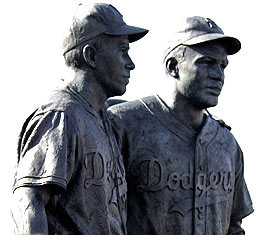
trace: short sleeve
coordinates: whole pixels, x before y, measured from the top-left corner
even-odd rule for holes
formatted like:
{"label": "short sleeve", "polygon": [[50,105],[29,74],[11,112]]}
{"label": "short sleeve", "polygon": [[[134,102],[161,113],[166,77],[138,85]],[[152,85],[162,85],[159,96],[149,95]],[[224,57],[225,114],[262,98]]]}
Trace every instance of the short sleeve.
{"label": "short sleeve", "polygon": [[235,164],[239,167],[237,168],[235,184],[234,197],[233,206],[231,216],[231,221],[235,222],[240,221],[247,216],[253,212],[254,210],[252,206],[252,202],[244,177],[244,168],[243,155],[241,149],[239,149],[238,154],[237,160],[237,164]]}
{"label": "short sleeve", "polygon": [[66,189],[67,184],[71,174],[72,174],[74,163],[74,134],[69,124],[64,112],[52,111],[34,115],[33,117],[25,127],[25,130],[21,134],[22,138],[20,142],[19,151],[18,164],[15,179],[14,190],[19,187],[24,186],[35,186],[49,184],[54,184]]}

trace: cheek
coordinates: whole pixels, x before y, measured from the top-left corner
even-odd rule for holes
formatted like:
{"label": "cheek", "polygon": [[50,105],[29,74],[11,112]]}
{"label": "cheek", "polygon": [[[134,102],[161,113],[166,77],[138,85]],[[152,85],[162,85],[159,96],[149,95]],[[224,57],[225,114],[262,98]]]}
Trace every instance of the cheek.
{"label": "cheek", "polygon": [[125,65],[125,61],[122,56],[115,56],[117,57],[113,57],[111,62],[110,63],[111,66],[113,71],[116,72],[121,72],[122,70],[123,68],[124,70]]}
{"label": "cheek", "polygon": [[187,76],[187,81],[189,85],[190,89],[200,89],[198,88],[202,87],[204,80],[205,73],[203,71],[196,69],[192,69],[194,70],[190,71],[188,78]]}
{"label": "cheek", "polygon": [[198,69],[194,71],[194,78],[193,76],[194,80],[193,83],[195,83],[195,86],[198,88],[205,88],[203,87],[207,84],[205,84],[207,81],[208,77],[208,73],[207,69]]}

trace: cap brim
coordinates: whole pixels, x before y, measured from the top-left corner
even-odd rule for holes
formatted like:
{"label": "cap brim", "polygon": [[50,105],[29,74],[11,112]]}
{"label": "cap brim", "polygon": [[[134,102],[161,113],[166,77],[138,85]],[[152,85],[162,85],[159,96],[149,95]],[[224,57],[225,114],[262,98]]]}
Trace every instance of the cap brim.
{"label": "cap brim", "polygon": [[240,41],[236,38],[228,36],[226,36],[222,34],[214,33],[210,33],[212,34],[204,34],[183,42],[184,45],[193,45],[205,42],[211,41],[218,40],[224,44],[226,46],[228,55],[232,55],[236,53],[241,49],[241,45]]}
{"label": "cap brim", "polygon": [[104,32],[105,34],[110,35],[117,36],[121,36],[128,35],[129,41],[130,43],[138,40],[145,36],[148,32],[148,30],[146,29],[133,26],[131,26],[124,24],[126,25],[123,25],[114,29],[110,30],[106,32]]}

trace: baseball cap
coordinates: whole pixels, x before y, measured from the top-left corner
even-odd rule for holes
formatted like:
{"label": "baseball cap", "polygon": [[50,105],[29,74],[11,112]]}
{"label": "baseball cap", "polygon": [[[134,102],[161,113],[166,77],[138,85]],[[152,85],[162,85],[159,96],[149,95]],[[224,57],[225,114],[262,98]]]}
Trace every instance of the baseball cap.
{"label": "baseball cap", "polygon": [[241,49],[241,45],[240,41],[236,38],[229,36],[224,35],[222,29],[213,21],[211,19],[198,16],[192,16],[194,17],[189,17],[185,19],[185,23],[183,29],[175,33],[174,38],[169,42],[169,46],[166,51],[166,55],[180,44],[189,46],[211,41],[218,40],[223,43],[227,49],[228,55],[232,55],[236,53]]}
{"label": "baseball cap", "polygon": [[94,3],[92,4],[79,4],[78,8],[74,17],[73,16],[73,21],[68,34],[63,43],[64,54],[84,42],[96,37],[101,34],[109,35],[114,36],[121,36],[128,35],[129,42],[133,42],[138,40],[147,34],[148,30],[146,29],[128,25],[123,21],[123,17],[117,9],[113,6],[109,4],[103,3]]}

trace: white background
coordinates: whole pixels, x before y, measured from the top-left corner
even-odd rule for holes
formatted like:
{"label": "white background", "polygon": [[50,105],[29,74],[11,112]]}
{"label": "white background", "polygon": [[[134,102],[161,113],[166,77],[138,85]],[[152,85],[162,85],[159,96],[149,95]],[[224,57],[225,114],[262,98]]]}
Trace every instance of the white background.
{"label": "white background", "polygon": [[[237,37],[242,43],[242,50],[237,54],[228,58],[230,62],[226,72],[225,86],[218,105],[210,111],[224,120],[229,125],[233,127],[232,131],[242,148],[245,158],[245,176],[254,204],[255,212],[244,221],[244,227],[248,235],[275,234],[274,227],[275,198],[274,135],[274,103],[275,97],[274,80],[274,9],[272,1],[201,0],[191,1],[176,0],[164,1],[134,0],[109,1],[123,14],[125,22],[132,25],[148,28],[150,31],[145,38],[131,45],[130,54],[137,68],[131,74],[131,79],[126,93],[123,98],[130,100],[156,93],[159,90],[165,91],[166,80],[162,66],[162,52],[164,48],[161,43],[175,25],[180,25],[180,20],[186,16],[198,15],[208,17],[215,21],[224,30],[225,34]],[[1,74],[1,118],[0,122],[1,128],[1,152],[0,171],[1,189],[0,198],[1,234],[11,234],[9,217],[10,196],[16,156],[16,140],[24,120],[40,102],[46,94],[58,84],[61,79],[67,76],[60,48],[64,30],[70,19],[77,0],[33,0],[1,1],[0,10],[0,42],[1,52],[0,56]]]}

